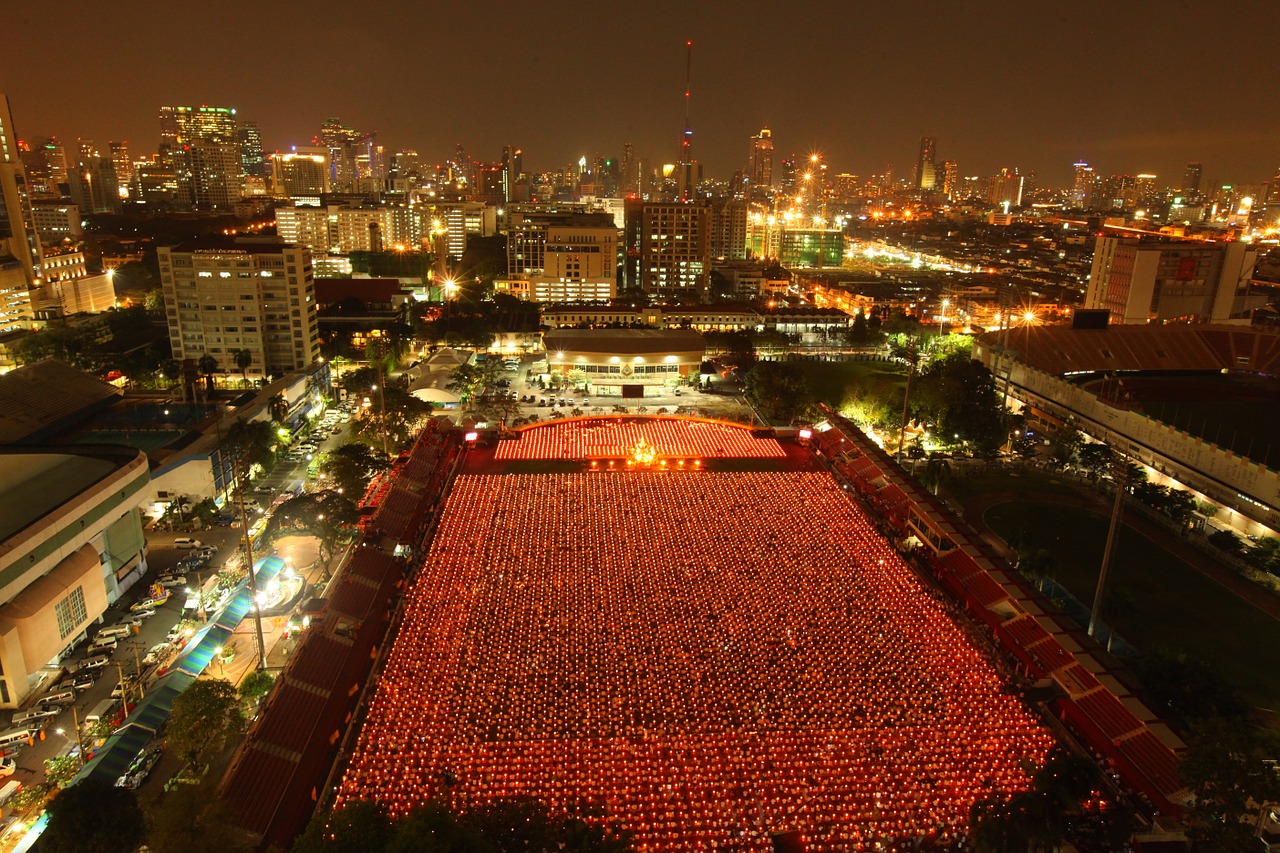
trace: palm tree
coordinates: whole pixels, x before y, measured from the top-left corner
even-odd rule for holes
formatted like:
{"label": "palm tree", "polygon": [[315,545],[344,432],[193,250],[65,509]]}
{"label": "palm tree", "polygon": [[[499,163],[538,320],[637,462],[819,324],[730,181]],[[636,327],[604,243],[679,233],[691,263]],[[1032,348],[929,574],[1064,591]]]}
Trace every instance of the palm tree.
{"label": "palm tree", "polygon": [[206,391],[207,394],[212,394],[213,388],[213,374],[219,371],[220,367],[217,360],[211,355],[206,353],[199,358],[197,362],[197,368],[200,374],[205,377]]}
{"label": "palm tree", "polygon": [[235,366],[241,371],[243,388],[248,386],[247,373],[248,368],[252,365],[253,359],[253,355],[251,351],[247,349],[236,349],[232,354]]}
{"label": "palm tree", "polygon": [[288,417],[289,409],[289,404],[283,394],[277,394],[270,399],[268,406],[269,415],[274,422],[278,424],[283,424]]}
{"label": "palm tree", "polygon": [[935,454],[927,461],[924,470],[919,478],[922,484],[926,486],[933,494],[937,494],[941,485],[951,478],[952,473],[951,466],[948,460]]}

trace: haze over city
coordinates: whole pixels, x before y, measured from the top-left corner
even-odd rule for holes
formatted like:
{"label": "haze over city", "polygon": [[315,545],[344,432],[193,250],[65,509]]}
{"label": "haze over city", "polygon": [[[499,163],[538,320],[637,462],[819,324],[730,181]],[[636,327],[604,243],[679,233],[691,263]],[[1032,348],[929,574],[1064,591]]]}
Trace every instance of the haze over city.
{"label": "haze over city", "polygon": [[1276,170],[1280,115],[1259,93],[1276,75],[1270,52],[1253,48],[1250,36],[1274,22],[1275,6],[1262,0],[1221,5],[1126,3],[916,2],[908,15],[893,4],[821,2],[792,7],[755,1],[732,4],[657,2],[643,9],[569,3],[351,4],[333,1],[169,6],[160,14],[145,4],[112,5],[70,0],[57,3],[58,27],[29,5],[11,17],[0,68],[22,135],[127,139],[133,152],[153,152],[158,139],[156,109],[163,104],[227,105],[260,124],[268,150],[309,143],[326,117],[338,116],[357,129],[376,131],[389,149],[415,148],[429,161],[442,162],[458,143],[474,156],[491,160],[508,144],[523,148],[529,169],[554,171],[584,155],[617,156],[626,141],[652,163],[675,162],[684,117],[685,40],[694,41],[692,101],[693,149],[708,177],[727,179],[746,162],[746,138],[767,125],[782,154],[822,152],[836,171],[876,174],[889,165],[907,175],[919,136],[937,137],[940,157],[956,160],[963,175],[987,175],[1006,165],[1037,173],[1041,185],[1067,183],[1072,162],[1082,158],[1106,173],[1152,173],[1175,187],[1186,161],[1203,161],[1208,182],[1261,182]]}

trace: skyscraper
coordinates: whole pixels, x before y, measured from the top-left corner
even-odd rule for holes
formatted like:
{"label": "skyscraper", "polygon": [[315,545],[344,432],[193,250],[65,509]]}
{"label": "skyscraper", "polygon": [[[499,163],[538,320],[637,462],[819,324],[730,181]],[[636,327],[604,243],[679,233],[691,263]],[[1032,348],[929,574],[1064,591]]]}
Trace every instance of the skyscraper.
{"label": "skyscraper", "polygon": [[1071,198],[1073,207],[1084,208],[1088,205],[1093,194],[1095,180],[1094,169],[1083,161],[1078,161],[1073,164],[1074,176]]}
{"label": "skyscraper", "polygon": [[935,189],[936,183],[936,137],[921,137],[916,167],[916,173],[917,189],[924,191],[931,191]]}
{"label": "skyscraper", "polygon": [[182,200],[198,209],[231,209],[240,194],[241,162],[238,129],[234,108],[201,106],[197,107],[160,107],[161,138],[160,151],[161,163],[172,167],[176,175]]}
{"label": "skyscraper", "polygon": [[[17,136],[14,129],[7,96],[0,94],[0,274],[7,264],[17,263],[21,268],[26,285],[30,287],[38,282],[42,275],[42,260],[38,236],[34,225],[23,166],[18,154]],[[7,323],[0,317],[0,327],[7,327]]]}
{"label": "skyscraper", "polygon": [[948,199],[953,199],[959,194],[959,179],[957,163],[953,160],[944,160],[942,166],[943,179],[942,184],[942,192],[944,197]]}
{"label": "skyscraper", "polygon": [[286,153],[277,152],[271,155],[272,185],[274,194],[291,198],[304,197],[318,197],[329,191],[330,177],[327,147],[297,147]]}
{"label": "skyscraper", "polygon": [[1189,200],[1197,200],[1200,195],[1200,191],[1202,175],[1202,162],[1196,161],[1188,164],[1184,172],[1182,187],[1182,193],[1184,197]]}
{"label": "skyscraper", "polygon": [[774,146],[770,128],[762,128],[758,134],[751,137],[749,181],[753,187],[770,188],[773,184],[773,156]]}
{"label": "skyscraper", "polygon": [[267,172],[260,131],[256,122],[251,120],[241,120],[237,132],[237,136],[240,152],[242,177],[259,176],[265,176]]}
{"label": "skyscraper", "polygon": [[113,165],[118,186],[127,187],[132,179],[133,165],[130,155],[127,141],[109,141],[108,146],[109,155]]}

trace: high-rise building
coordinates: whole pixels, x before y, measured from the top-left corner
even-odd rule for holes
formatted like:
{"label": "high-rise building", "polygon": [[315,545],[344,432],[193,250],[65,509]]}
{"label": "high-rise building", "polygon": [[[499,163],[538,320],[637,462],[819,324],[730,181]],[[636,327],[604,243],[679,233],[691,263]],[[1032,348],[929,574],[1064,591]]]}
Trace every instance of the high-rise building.
{"label": "high-rise building", "polygon": [[1185,199],[1192,201],[1198,201],[1200,197],[1202,174],[1202,162],[1197,161],[1188,163],[1184,172],[1182,187],[1182,194]]}
{"label": "high-rise building", "polygon": [[945,198],[949,200],[954,199],[958,196],[960,189],[958,169],[956,161],[952,160],[944,160],[942,166],[942,193]]}
{"label": "high-rise building", "polygon": [[122,207],[118,181],[112,161],[101,157],[95,157],[87,161],[83,161],[68,173],[68,186],[71,199],[82,212],[100,214],[120,213]]}
{"label": "high-rise building", "polygon": [[319,356],[318,326],[310,252],[304,247],[254,239],[237,241],[232,245],[211,241],[159,248],[157,253],[174,358],[197,360],[207,354],[217,361],[221,372],[236,373],[235,352],[248,349],[253,359],[247,375],[259,377],[276,376],[306,367]]}
{"label": "high-rise building", "polygon": [[276,195],[289,198],[314,197],[318,200],[321,195],[330,191],[329,149],[322,147],[295,147],[290,152],[275,152],[270,158],[273,191]]}
{"label": "high-rise building", "polygon": [[132,180],[133,164],[130,155],[127,141],[109,141],[108,146],[109,154],[114,170],[117,182],[120,187],[128,187]]}
{"label": "high-rise building", "polygon": [[1072,206],[1083,209],[1088,205],[1093,195],[1095,179],[1094,169],[1083,161],[1077,161],[1073,166],[1073,186],[1071,196]]}
{"label": "high-rise building", "polygon": [[77,143],[78,157],[77,164],[84,164],[100,158],[100,153],[95,142],[91,139],[78,138]]}
{"label": "high-rise building", "polygon": [[712,259],[741,260],[746,258],[747,226],[748,203],[742,199],[723,199],[712,203],[711,228],[711,255]]}
{"label": "high-rise building", "polygon": [[702,299],[707,292],[711,265],[710,208],[704,204],[667,202],[634,202],[627,205],[625,217],[625,229],[627,286],[660,300],[686,298]]}
{"label": "high-rise building", "polygon": [[1216,243],[1149,237],[1137,238],[1102,236],[1097,239],[1084,308],[1109,308],[1113,323],[1186,322],[1221,322],[1240,315],[1247,307],[1248,289],[1258,255],[1257,248],[1240,242]]}
{"label": "high-rise building", "polygon": [[749,176],[750,185],[755,188],[770,189],[773,185],[773,159],[774,145],[770,128],[762,128],[757,135],[751,137]]}
{"label": "high-rise building", "polygon": [[1006,167],[1001,169],[999,174],[988,179],[988,189],[985,197],[988,203],[995,205],[1007,205],[1011,207],[1020,207],[1022,203],[1023,187],[1023,179],[1015,168]]}
{"label": "high-rise building", "polygon": [[[19,150],[7,96],[0,94],[0,272],[9,271],[0,285],[0,290],[12,295],[1,300],[10,306],[0,311],[0,329],[11,328],[15,312],[14,305],[20,305],[24,298],[16,293],[24,288],[29,289],[39,284],[42,277],[42,258],[39,238],[34,223],[23,165],[19,156]],[[26,318],[29,317],[29,293],[25,298],[28,306]]]}
{"label": "high-rise building", "polygon": [[160,153],[162,165],[170,166],[176,174],[181,201],[198,209],[215,210],[231,210],[240,195],[242,168],[238,127],[234,108],[201,106],[197,107],[160,107],[161,136]]}
{"label": "high-rise building", "polygon": [[537,302],[589,301],[614,298],[617,292],[617,256],[618,230],[613,217],[607,213],[559,212],[542,212],[516,208],[508,214],[508,270],[512,288],[524,292],[530,300]]}
{"label": "high-rise building", "polygon": [[934,191],[937,182],[936,177],[936,137],[921,137],[916,164],[916,188],[923,191]]}
{"label": "high-rise building", "polygon": [[251,120],[240,120],[237,132],[237,138],[240,151],[241,169],[242,177],[265,177],[267,173],[267,165],[265,160],[260,130],[256,122]]}

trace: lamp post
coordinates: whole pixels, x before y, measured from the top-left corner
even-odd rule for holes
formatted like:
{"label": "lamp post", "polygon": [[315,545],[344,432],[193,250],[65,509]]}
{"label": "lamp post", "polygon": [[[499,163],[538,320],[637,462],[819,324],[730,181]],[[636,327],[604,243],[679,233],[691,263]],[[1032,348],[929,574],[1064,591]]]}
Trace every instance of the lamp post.
{"label": "lamp post", "polygon": [[73,721],[75,725],[75,731],[78,748],[78,758],[82,768],[85,763],[84,749],[80,722],[78,716],[78,707],[74,704],[71,706],[73,715]]}
{"label": "lamp post", "polygon": [[245,552],[247,557],[249,584],[254,603],[255,633],[258,647],[259,667],[266,670],[265,644],[263,634],[260,610],[257,605],[258,592],[255,569],[255,565],[252,542],[247,515],[244,503],[244,490],[247,485],[247,476],[244,482],[240,480],[237,461],[233,456],[233,474],[238,485],[237,492]]}

